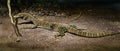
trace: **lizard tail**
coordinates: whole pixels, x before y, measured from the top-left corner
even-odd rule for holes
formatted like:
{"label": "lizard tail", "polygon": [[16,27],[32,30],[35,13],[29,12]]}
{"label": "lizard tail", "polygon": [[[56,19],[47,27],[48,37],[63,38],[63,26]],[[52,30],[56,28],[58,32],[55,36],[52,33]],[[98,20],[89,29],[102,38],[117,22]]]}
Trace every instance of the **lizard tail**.
{"label": "lizard tail", "polygon": [[69,30],[68,28],[68,32],[73,34],[76,35],[89,38],[96,38],[108,36],[117,35],[115,34],[120,34],[120,32],[112,32],[100,33],[93,33],[83,32],[79,30],[74,28],[70,28]]}

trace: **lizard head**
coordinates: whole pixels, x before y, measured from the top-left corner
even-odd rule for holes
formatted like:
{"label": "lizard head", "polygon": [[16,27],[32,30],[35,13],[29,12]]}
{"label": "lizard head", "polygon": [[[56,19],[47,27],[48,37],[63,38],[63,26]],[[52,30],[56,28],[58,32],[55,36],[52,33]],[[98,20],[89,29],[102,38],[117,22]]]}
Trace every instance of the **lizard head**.
{"label": "lizard head", "polygon": [[20,18],[26,20],[27,18],[27,16],[25,16],[25,13],[19,13],[13,16],[16,20],[17,19]]}

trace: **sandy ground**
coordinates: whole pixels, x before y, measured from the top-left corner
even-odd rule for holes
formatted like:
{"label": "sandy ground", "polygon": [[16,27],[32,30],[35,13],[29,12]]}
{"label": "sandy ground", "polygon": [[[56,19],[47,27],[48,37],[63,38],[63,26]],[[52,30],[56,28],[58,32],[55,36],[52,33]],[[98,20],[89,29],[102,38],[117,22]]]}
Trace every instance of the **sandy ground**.
{"label": "sandy ground", "polygon": [[[20,29],[20,31],[23,36],[21,39],[21,42],[15,42],[16,38],[16,36],[11,25],[10,20],[8,16],[0,16],[0,51],[120,51],[120,35],[116,35],[110,36],[99,38],[87,38],[74,35],[70,34],[71,33],[66,33],[66,35],[64,37],[60,38],[55,38],[54,35],[56,35],[56,32],[47,30],[41,28],[31,29]],[[88,13],[86,14],[82,14],[81,16],[77,17],[79,15],[74,15],[67,17],[61,17],[49,16],[45,16],[39,17],[48,21],[53,21],[63,23],[71,24],[75,25],[79,28],[83,28],[84,30],[84,28],[87,29],[82,31],[94,33],[105,32],[116,32],[120,31],[120,19],[117,18],[120,18],[120,17],[119,13],[115,14],[117,13],[112,13],[107,11],[101,10],[98,11],[94,10],[88,10]],[[10,38],[8,37],[12,34],[15,34]],[[76,17],[78,18],[73,18]],[[21,26],[20,24],[19,27]]]}

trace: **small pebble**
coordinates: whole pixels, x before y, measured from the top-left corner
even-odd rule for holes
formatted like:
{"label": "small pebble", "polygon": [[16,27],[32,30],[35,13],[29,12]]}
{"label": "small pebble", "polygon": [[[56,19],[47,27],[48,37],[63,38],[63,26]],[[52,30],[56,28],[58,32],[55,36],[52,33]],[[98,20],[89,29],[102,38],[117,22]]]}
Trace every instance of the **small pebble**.
{"label": "small pebble", "polygon": [[20,42],[20,40],[16,40],[16,42]]}

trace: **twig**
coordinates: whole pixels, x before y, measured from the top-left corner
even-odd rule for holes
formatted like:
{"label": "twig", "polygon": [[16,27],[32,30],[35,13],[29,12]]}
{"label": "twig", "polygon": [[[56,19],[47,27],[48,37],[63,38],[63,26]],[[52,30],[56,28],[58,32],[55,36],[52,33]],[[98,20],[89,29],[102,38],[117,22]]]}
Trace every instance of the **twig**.
{"label": "twig", "polygon": [[18,20],[13,18],[11,12],[10,0],[8,0],[7,3],[9,12],[9,16],[11,20],[11,22],[13,26],[15,33],[18,38],[17,41],[20,41],[19,37],[23,37],[22,36],[19,31],[17,24]]}

